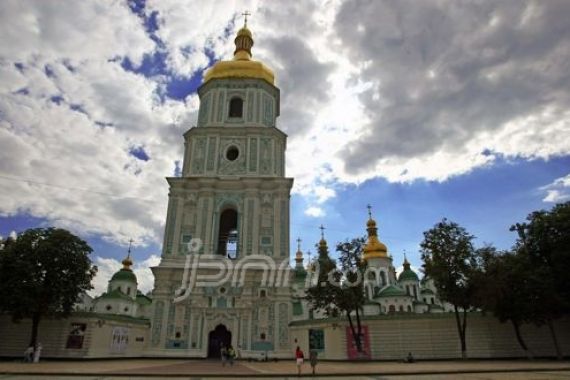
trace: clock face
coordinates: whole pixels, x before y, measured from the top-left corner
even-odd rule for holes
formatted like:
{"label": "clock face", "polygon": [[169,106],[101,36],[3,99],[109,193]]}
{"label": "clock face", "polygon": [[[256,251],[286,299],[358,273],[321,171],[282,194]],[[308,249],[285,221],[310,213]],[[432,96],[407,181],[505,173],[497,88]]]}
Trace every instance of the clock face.
{"label": "clock face", "polygon": [[235,146],[230,146],[226,151],[225,158],[230,161],[235,161],[239,156],[239,151],[237,147]]}

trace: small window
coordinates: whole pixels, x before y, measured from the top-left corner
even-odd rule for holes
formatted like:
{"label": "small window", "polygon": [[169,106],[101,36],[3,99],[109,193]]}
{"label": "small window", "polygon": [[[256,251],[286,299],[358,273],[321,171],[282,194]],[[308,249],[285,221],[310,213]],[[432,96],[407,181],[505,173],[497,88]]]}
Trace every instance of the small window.
{"label": "small window", "polygon": [[130,295],[131,289],[130,287],[127,287],[127,295]]}
{"label": "small window", "polygon": [[180,332],[176,332],[175,337],[177,339],[179,339],[181,337],[181,333]]}
{"label": "small window", "polygon": [[226,152],[226,158],[230,161],[235,161],[239,156],[239,151],[237,147],[233,146],[232,146],[228,148]]}
{"label": "small window", "polygon": [[125,312],[128,312],[129,310],[128,306],[127,308],[126,306],[124,309]]}
{"label": "small window", "polygon": [[260,335],[260,339],[263,340],[267,339],[266,338],[266,334],[265,333],[261,333]]}
{"label": "small window", "polygon": [[110,311],[112,309],[111,305],[107,305],[106,308],[107,311]]}
{"label": "small window", "polygon": [[266,292],[265,290],[261,290],[260,292],[260,296],[261,298],[265,298],[266,296]]}
{"label": "small window", "polygon": [[399,311],[402,312],[404,311],[404,309],[402,305],[399,306]]}
{"label": "small window", "polygon": [[229,117],[241,118],[243,114],[243,101],[240,97],[235,97],[230,100],[229,111]]}

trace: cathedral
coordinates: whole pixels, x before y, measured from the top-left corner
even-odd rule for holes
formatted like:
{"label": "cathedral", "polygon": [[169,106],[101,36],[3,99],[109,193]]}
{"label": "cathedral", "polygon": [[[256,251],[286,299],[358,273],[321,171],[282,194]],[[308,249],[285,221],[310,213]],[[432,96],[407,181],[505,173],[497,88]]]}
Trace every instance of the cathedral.
{"label": "cathedral", "polygon": [[[85,295],[70,318],[42,322],[39,338],[45,348],[45,356],[62,358],[157,357],[217,358],[222,346],[233,346],[239,358],[259,360],[292,358],[298,345],[306,352],[317,351],[320,359],[402,359],[411,350],[418,359],[459,358],[460,350],[450,306],[438,298],[435,285],[430,278],[419,279],[404,255],[403,268],[398,275],[387,246],[380,240],[377,225],[369,208],[367,221],[362,224],[367,236],[362,258],[368,263],[363,283],[367,300],[362,309],[362,351],[356,352],[351,330],[345,318],[327,317],[321,310],[312,310],[304,294],[316,276],[315,267],[305,261],[300,244],[294,257],[295,265],[290,266],[289,203],[293,179],[285,176],[286,134],[276,127],[280,109],[280,92],[271,69],[252,58],[253,36],[246,24],[237,33],[233,60],[218,62],[206,72],[198,92],[200,103],[197,124],[184,134],[184,155],[181,176],[168,178],[169,194],[161,262],[151,269],[155,279],[153,291],[144,296],[137,288],[138,284],[129,250],[122,267],[109,281],[107,291],[93,300]],[[525,356],[517,347],[514,335],[492,317],[473,312],[470,316],[470,357],[484,358]],[[1,356],[19,356],[28,338],[29,320],[15,326],[5,316],[0,315]],[[524,332],[538,354],[548,355],[552,350],[538,327]],[[323,233],[318,248],[329,250]]]}
{"label": "cathedral", "polygon": [[[155,279],[155,285],[152,295],[151,327],[147,354],[155,356],[174,356],[215,357],[219,355],[221,345],[236,347],[242,357],[257,357],[261,354],[276,358],[289,358],[300,338],[291,336],[289,325],[293,321],[325,319],[321,312],[311,310],[304,298],[304,290],[312,273],[303,264],[303,255],[299,246],[295,258],[296,268],[289,268],[289,200],[293,179],[285,176],[286,135],[275,126],[280,108],[280,93],[271,69],[252,58],[251,50],[254,42],[246,23],[237,33],[233,60],[218,62],[204,74],[204,82],[198,90],[200,105],[197,125],[184,134],[185,153],[181,177],[167,178],[170,188],[161,263],[152,269]],[[363,257],[368,263],[370,269],[364,286],[369,300],[365,306],[364,315],[375,315],[400,312],[417,313],[441,311],[442,307],[428,283],[422,284],[405,259],[403,271],[398,278],[386,246],[378,239],[376,223],[370,214],[367,224],[368,238]],[[132,316],[143,316],[134,309],[141,295],[130,294],[133,289],[117,280],[133,276],[128,267],[131,263],[128,257],[123,269],[110,279],[109,292],[95,300],[95,311],[124,313],[131,309]],[[120,297],[126,302],[132,297],[132,305],[116,307],[107,300]],[[323,235],[320,244],[327,245]]]}

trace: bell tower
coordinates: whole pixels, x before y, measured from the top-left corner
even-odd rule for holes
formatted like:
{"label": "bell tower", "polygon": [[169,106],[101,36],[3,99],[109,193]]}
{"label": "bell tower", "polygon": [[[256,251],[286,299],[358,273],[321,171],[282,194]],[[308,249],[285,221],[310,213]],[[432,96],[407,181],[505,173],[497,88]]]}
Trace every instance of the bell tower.
{"label": "bell tower", "polygon": [[[200,105],[197,124],[184,134],[185,150],[181,177],[167,177],[170,188],[163,246],[160,265],[152,269],[155,276],[154,307],[151,348],[157,353],[180,355],[179,349],[186,349],[185,355],[203,357],[219,351],[215,347],[216,331],[226,328],[234,347],[239,346],[244,355],[256,356],[257,351],[267,351],[277,356],[289,354],[288,325],[290,318],[290,296],[288,288],[260,288],[261,272],[249,274],[242,287],[217,283],[193,289],[185,301],[175,301],[175,291],[180,287],[189,255],[214,255],[234,268],[254,257],[269,259],[278,264],[289,260],[289,200],[293,179],[285,177],[286,135],[275,126],[279,111],[280,94],[272,70],[262,63],[252,59],[253,36],[246,21],[234,40],[236,48],[232,60],[218,62],[205,73],[203,82],[198,91]],[[198,251],[191,250],[188,243],[200,241]]]}

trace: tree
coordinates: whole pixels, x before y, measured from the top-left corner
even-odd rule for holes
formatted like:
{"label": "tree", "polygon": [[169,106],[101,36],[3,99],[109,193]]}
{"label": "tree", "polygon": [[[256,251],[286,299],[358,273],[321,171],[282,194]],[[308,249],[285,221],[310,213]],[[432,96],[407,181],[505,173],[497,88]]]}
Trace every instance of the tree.
{"label": "tree", "polygon": [[533,304],[535,308],[532,320],[536,325],[547,324],[559,359],[562,359],[562,354],[555,331],[553,321],[570,312],[570,285],[567,280],[567,276],[570,269],[570,202],[555,205],[550,211],[535,211],[527,216],[527,222],[511,225],[511,231],[517,231],[518,237],[515,248],[518,254],[528,258],[533,273],[539,280],[535,285],[537,302]]}
{"label": "tree", "polygon": [[15,322],[24,318],[32,318],[32,327],[30,345],[36,346],[39,325],[42,318],[47,316],[60,317],[68,316],[77,302],[79,294],[88,290],[92,289],[91,281],[98,269],[92,265],[89,255],[93,250],[85,242],[64,229],[50,228],[39,228],[27,230],[8,243],[0,253],[0,311],[11,314]]}
{"label": "tree", "polygon": [[422,254],[424,273],[429,277],[433,279],[440,298],[453,305],[457,328],[461,344],[462,358],[466,358],[466,338],[467,312],[471,307],[473,302],[474,290],[472,278],[476,264],[475,250],[472,243],[473,237],[461,226],[444,218],[431,229],[424,233],[424,239],[420,245]]}
{"label": "tree", "polygon": [[328,317],[336,317],[343,314],[347,317],[358,353],[363,351],[362,342],[361,310],[366,300],[362,279],[367,265],[362,259],[362,250],[365,242],[365,238],[358,238],[337,244],[336,250],[339,254],[339,266],[337,267],[336,262],[330,258],[326,244],[322,239],[318,246],[319,254],[317,261],[319,269],[317,279],[306,292],[306,298],[315,310],[323,310]]}
{"label": "tree", "polygon": [[525,342],[520,330],[521,324],[531,321],[535,313],[536,303],[532,301],[537,299],[537,289],[536,282],[539,281],[525,256],[512,251],[500,252],[491,246],[477,250],[477,255],[480,262],[480,269],[476,275],[477,290],[475,304],[482,309],[490,312],[502,322],[510,321],[513,326],[518,343],[528,358],[532,360],[532,354]]}

